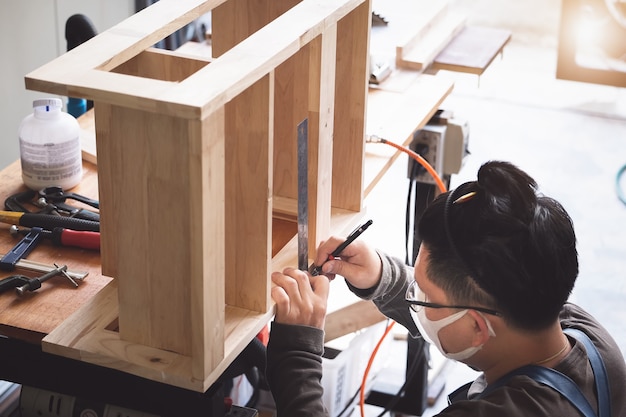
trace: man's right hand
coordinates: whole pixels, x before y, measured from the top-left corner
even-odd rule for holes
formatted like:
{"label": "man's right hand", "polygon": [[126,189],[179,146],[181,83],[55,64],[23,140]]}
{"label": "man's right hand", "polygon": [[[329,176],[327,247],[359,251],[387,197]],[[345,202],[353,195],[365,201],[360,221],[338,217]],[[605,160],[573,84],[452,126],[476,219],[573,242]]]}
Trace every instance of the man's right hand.
{"label": "man's right hand", "polygon": [[330,254],[346,239],[333,236],[320,244],[317,250],[315,261],[315,265],[322,265],[322,273],[330,279],[334,279],[335,275],[341,275],[353,286],[360,289],[367,289],[373,287],[378,284],[382,273],[382,262],[377,252],[363,241],[355,240],[344,249],[338,258],[329,259]]}

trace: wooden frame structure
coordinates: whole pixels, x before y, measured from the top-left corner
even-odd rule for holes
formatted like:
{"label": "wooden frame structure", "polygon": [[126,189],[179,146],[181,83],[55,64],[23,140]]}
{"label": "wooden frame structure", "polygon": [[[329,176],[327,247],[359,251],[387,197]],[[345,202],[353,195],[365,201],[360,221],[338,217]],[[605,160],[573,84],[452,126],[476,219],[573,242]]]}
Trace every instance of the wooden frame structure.
{"label": "wooden frame structure", "polygon": [[[116,279],[42,341],[44,350],[192,390],[205,392],[271,317],[270,271],[296,265],[296,126],[303,118],[309,118],[309,247],[313,247],[332,230],[336,232],[347,229],[362,216],[364,139],[371,4],[366,0],[162,0],[26,76],[26,88],[65,96],[84,97],[94,101],[101,211],[102,273]],[[152,45],[209,10],[213,15],[213,61],[152,49]]]}

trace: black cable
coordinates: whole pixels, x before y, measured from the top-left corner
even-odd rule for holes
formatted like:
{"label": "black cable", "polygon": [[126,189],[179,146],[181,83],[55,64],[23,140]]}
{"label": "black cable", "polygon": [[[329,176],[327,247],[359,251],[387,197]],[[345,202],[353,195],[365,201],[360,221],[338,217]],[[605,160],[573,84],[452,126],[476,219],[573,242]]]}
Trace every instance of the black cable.
{"label": "black cable", "polygon": [[411,226],[411,207],[412,207],[411,203],[412,191],[415,185],[415,181],[411,179],[409,183],[409,187],[407,197],[407,201],[405,217],[405,264],[412,266],[413,263],[410,261],[409,254],[410,251],[409,248],[411,233],[410,234]]}
{"label": "black cable", "polygon": [[[404,396],[406,387],[409,381],[410,381],[414,378],[418,371],[424,364],[427,354],[419,355],[419,359],[412,363],[406,374],[405,380],[403,384],[398,391],[391,400],[385,407],[381,413],[376,417],[383,417],[385,413],[393,410],[393,409]],[[427,343],[423,344],[423,349],[429,348]],[[411,337],[410,335],[407,337]],[[408,355],[408,348],[407,353]]]}
{"label": "black cable", "polygon": [[[417,182],[415,179],[421,167],[418,163],[411,164],[411,170],[409,174],[409,189],[407,195],[407,203],[405,217],[405,265],[413,266],[414,259],[412,260],[409,254],[410,253],[409,246],[410,239],[411,233],[411,215],[412,211],[411,209],[412,205],[411,204],[413,193],[413,189],[415,189],[415,200],[417,197]],[[413,247],[412,253],[415,253],[415,248]],[[413,223],[415,223],[416,219],[413,219]]]}
{"label": "black cable", "polygon": [[359,385],[359,387],[355,393],[346,404],[346,405],[342,411],[336,416],[338,417],[342,417],[342,416],[347,410],[351,409],[351,407],[353,404],[356,398],[359,394],[361,389]]}

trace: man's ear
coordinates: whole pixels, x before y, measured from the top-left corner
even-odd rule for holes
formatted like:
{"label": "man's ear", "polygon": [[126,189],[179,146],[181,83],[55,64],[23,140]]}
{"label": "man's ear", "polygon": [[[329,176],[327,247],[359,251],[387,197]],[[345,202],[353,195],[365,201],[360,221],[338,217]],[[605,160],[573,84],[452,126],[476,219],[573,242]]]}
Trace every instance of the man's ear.
{"label": "man's ear", "polygon": [[472,346],[479,346],[485,344],[491,336],[495,336],[492,329],[491,330],[486,317],[481,313],[474,310],[469,310],[468,313],[472,318],[474,322],[474,334],[472,342]]}

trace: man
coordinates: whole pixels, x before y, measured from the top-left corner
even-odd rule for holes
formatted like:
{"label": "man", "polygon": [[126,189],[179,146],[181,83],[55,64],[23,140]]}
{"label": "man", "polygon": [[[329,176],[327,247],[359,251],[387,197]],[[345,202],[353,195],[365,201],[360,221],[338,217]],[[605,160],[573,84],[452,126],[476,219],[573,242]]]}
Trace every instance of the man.
{"label": "man", "polygon": [[[330,280],[337,274],[343,276],[351,290],[360,297],[373,300],[382,313],[404,325],[414,337],[423,336],[447,357],[463,362],[483,373],[476,381],[455,393],[452,404],[441,412],[441,416],[609,416],[626,416],[626,366],[619,348],[604,328],[580,307],[567,303],[578,273],[576,241],[571,219],[559,203],[537,193],[537,185],[531,177],[511,164],[503,162],[488,162],[479,169],[478,179],[440,196],[429,206],[420,220],[418,228],[422,243],[414,269],[357,241],[348,246],[337,259],[326,262],[330,254],[342,241],[333,237],[319,246],[315,260],[326,276],[313,277],[291,268],[273,275],[272,296],[276,303],[276,316],[269,342],[267,376],[280,416],[327,416],[321,400],[321,354],[323,350],[323,328]],[[563,329],[579,329],[582,333],[569,333]]]}

